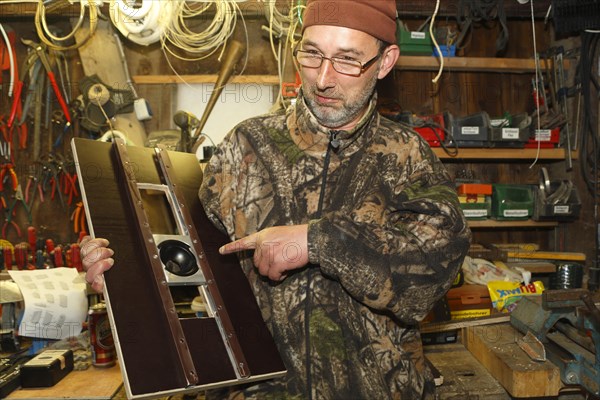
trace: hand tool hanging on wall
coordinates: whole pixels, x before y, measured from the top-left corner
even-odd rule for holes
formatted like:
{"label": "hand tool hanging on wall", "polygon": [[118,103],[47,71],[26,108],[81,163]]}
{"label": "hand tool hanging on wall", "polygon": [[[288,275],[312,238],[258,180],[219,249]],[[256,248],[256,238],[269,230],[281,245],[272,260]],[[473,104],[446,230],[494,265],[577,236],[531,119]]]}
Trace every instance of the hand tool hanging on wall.
{"label": "hand tool hanging on wall", "polygon": [[504,0],[459,0],[457,10],[457,18],[460,28],[460,34],[456,41],[457,48],[464,48],[463,42],[466,36],[472,29],[473,23],[481,23],[486,24],[491,21],[497,19],[501,27],[500,34],[496,41],[496,52],[499,53],[505,49],[509,36],[506,15],[504,9]]}
{"label": "hand tool hanging on wall", "polygon": [[25,201],[23,197],[22,191],[20,185],[18,185],[15,191],[13,200],[8,207],[6,211],[6,217],[5,222],[2,228],[2,237],[6,239],[8,234],[8,229],[12,226],[15,230],[18,237],[21,237],[21,230],[18,225],[13,219],[16,215],[17,206],[21,204],[25,212],[27,217],[28,225],[31,225],[32,221],[32,216],[29,207]]}
{"label": "hand tool hanging on wall", "polygon": [[123,67],[124,75],[125,73],[126,82],[133,95],[134,99],[134,110],[137,118],[141,121],[149,120],[152,118],[153,114],[148,102],[144,99],[139,97],[131,79],[124,52],[122,44],[118,34],[114,34],[115,40],[119,53],[121,63]]}
{"label": "hand tool hanging on wall", "polygon": [[34,50],[46,71],[47,76],[61,108],[69,124],[71,124],[71,118],[68,107],[60,90],[58,87],[56,80],[49,61],[46,52],[46,48],[42,44],[36,43],[30,40],[22,39],[22,42],[26,45],[30,47]]}
{"label": "hand tool hanging on wall", "polygon": [[562,48],[561,47],[553,59],[557,70],[557,77],[556,84],[558,88],[557,93],[557,97],[564,119],[565,117],[564,134],[564,143],[566,155],[567,166],[567,170],[571,170],[573,166],[571,152],[572,148],[571,143],[571,138],[569,117],[567,99],[567,89],[565,80],[564,61]]}

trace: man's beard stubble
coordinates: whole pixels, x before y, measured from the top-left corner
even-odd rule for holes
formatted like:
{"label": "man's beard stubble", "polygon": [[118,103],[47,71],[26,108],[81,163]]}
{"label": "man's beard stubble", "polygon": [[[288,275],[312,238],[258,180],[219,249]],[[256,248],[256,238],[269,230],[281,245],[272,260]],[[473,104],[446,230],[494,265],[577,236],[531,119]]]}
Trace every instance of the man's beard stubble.
{"label": "man's beard stubble", "polygon": [[375,89],[377,82],[377,75],[374,75],[370,82],[368,82],[367,86],[361,91],[356,99],[348,101],[348,98],[343,97],[344,104],[338,109],[317,104],[316,96],[319,95],[336,98],[336,88],[330,89],[326,91],[319,91],[314,83],[305,94],[305,97],[308,108],[322,125],[327,127],[333,129],[346,125],[356,118],[359,113],[363,110],[370,99]]}

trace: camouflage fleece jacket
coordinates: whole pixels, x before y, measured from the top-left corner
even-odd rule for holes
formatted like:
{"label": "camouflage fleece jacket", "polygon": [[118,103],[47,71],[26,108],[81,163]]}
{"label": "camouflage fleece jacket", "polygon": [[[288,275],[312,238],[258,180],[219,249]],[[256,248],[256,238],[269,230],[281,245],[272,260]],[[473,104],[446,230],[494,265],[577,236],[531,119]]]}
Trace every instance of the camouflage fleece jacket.
{"label": "camouflage fleece jacket", "polygon": [[[295,105],[284,111],[251,119],[240,124],[226,137],[210,160],[200,192],[200,197],[211,219],[235,240],[270,226],[308,223],[309,267],[295,271],[280,283],[274,283],[258,275],[250,253],[241,255],[241,261],[269,329],[272,333],[288,371],[285,378],[228,390],[229,399],[307,399],[307,386],[312,388],[312,399],[408,399],[429,398],[435,389],[425,364],[417,324],[451,285],[469,246],[470,232],[460,209],[454,187],[445,169],[426,143],[416,133],[381,116],[375,110],[375,95],[365,116],[353,131],[336,131],[340,145],[330,156],[322,215],[317,215],[325,156],[330,138],[330,131],[319,124],[309,111],[300,95]],[[224,399],[227,393],[207,393],[207,398]]]}

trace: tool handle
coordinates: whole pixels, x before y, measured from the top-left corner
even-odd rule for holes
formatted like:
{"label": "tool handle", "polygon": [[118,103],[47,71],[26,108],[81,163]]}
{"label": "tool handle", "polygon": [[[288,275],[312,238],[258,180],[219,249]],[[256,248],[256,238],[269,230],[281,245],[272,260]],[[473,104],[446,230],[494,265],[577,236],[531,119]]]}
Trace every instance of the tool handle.
{"label": "tool handle", "polygon": [[35,252],[35,258],[36,268],[39,269],[44,269],[44,265],[45,261],[44,259],[43,250],[40,249]]}
{"label": "tool handle", "polygon": [[61,108],[63,112],[68,123],[71,124],[71,117],[66,103],[59,89],[53,72],[49,71],[47,75],[53,88],[53,90],[57,98]]}
{"label": "tool handle", "polygon": [[46,246],[46,250],[49,254],[53,252],[55,248],[55,247],[54,243],[52,239],[46,239],[46,243],[45,241]]}
{"label": "tool handle", "polygon": [[17,245],[14,247],[14,251],[15,261],[17,266],[19,270],[23,270],[23,268],[27,265],[28,259],[28,250],[25,246]]}
{"label": "tool handle", "polygon": [[8,270],[12,269],[12,262],[13,258],[11,249],[9,248],[4,248],[3,252],[4,258],[4,265],[6,270]]}
{"label": "tool handle", "polygon": [[18,106],[20,102],[21,94],[23,86],[23,82],[19,81],[16,82],[15,91],[15,95],[13,101],[9,118],[7,122],[8,129],[9,128],[11,128],[14,122],[17,112]]}
{"label": "tool handle", "polygon": [[72,244],[71,249],[72,253],[71,254],[72,266],[77,269],[78,272],[82,272],[83,270],[81,257],[80,252],[80,246],[77,244]]}
{"label": "tool handle", "polygon": [[37,243],[37,232],[35,227],[31,226],[30,225],[27,229],[28,235],[28,242],[33,252],[35,252]]}
{"label": "tool handle", "polygon": [[53,253],[54,259],[54,266],[57,267],[61,267],[64,265],[63,261],[63,257],[62,250],[61,246],[56,246],[54,250],[54,255]]}
{"label": "tool handle", "polygon": [[72,256],[72,248],[69,247],[65,252],[65,261],[66,267],[71,268],[73,267]]}

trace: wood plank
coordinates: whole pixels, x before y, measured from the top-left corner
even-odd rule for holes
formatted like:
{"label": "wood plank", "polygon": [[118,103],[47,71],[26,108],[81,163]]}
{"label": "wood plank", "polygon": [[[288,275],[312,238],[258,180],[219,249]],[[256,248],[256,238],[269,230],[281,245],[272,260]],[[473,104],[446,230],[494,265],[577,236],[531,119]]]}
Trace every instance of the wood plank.
{"label": "wood plank", "polygon": [[[534,59],[518,58],[471,57],[446,57],[444,60],[444,70],[451,71],[474,72],[518,73],[522,74],[535,72],[536,68]],[[396,63],[396,69],[402,70],[425,71],[437,70],[440,65],[440,61],[437,57],[431,56],[400,56]],[[567,61],[564,68],[569,69]]]}
{"label": "wood plank", "polygon": [[437,387],[436,399],[474,399],[483,398],[491,400],[509,399],[510,398],[504,389],[499,383],[486,369],[482,364],[477,361],[469,351],[465,348],[463,344],[458,343],[454,344],[430,345],[424,347],[424,351],[427,358],[431,363],[440,373],[443,378],[443,383]]}
{"label": "wood plank", "polygon": [[508,262],[505,264],[509,267],[518,267],[530,272],[537,274],[542,273],[552,273],[556,272],[556,264],[551,262],[540,262],[532,261],[530,262]]}
{"label": "wood plank", "polygon": [[[536,70],[535,60],[524,58],[507,58],[485,57],[444,57],[444,70],[449,71],[474,72],[518,73],[519,74],[534,73]],[[400,56],[397,61],[395,68],[401,70],[424,71],[430,71],[439,69],[440,63],[439,58],[432,56]],[[567,59],[564,63],[565,70],[571,68]],[[552,67],[551,62],[549,67]]]}
{"label": "wood plank", "polygon": [[558,226],[558,222],[554,221],[544,221],[540,222],[531,220],[504,221],[500,221],[488,219],[489,220],[469,220],[468,223],[469,227],[474,228],[496,228],[500,229],[513,228],[553,228]]}
{"label": "wood plank", "polygon": [[[534,160],[538,154],[537,149],[493,148],[459,148],[457,155],[453,157],[449,156],[441,147],[432,148],[433,151],[440,159],[452,161],[453,160],[462,161],[466,159],[473,160],[491,160],[506,161],[519,159],[520,160]],[[565,150],[561,148],[553,148],[551,149],[540,149],[538,159],[543,160],[565,160]],[[578,152],[572,152],[573,160],[578,158]]]}
{"label": "wood plank", "polygon": [[[397,7],[400,17],[430,17],[435,9],[435,2],[431,2],[419,0],[403,0],[397,2]],[[503,3],[504,11],[509,18],[513,17],[526,18],[531,19],[531,7],[529,3],[525,4],[521,4],[515,1]],[[438,16],[442,17],[445,16],[456,17],[457,11],[459,7],[459,0],[447,0],[440,2]],[[538,0],[534,2],[534,18],[544,18],[550,4],[550,0]]]}
{"label": "wood plank", "polygon": [[468,319],[453,320],[449,321],[427,323],[420,326],[421,333],[433,333],[442,332],[476,326],[480,326],[493,324],[497,324],[503,322],[510,322],[510,315],[505,313],[499,313],[490,316]]}
{"label": "wood plank", "polygon": [[514,397],[530,397],[557,396],[562,385],[559,368],[549,361],[541,362],[534,361],[516,344],[515,340],[522,335],[507,323],[500,324],[466,328],[465,346],[480,363],[484,365],[493,377]]}
{"label": "wood plank", "polygon": [[531,251],[523,250],[521,251],[508,251],[507,255],[509,259],[520,259],[543,260],[549,260],[572,261],[585,261],[587,256],[583,253],[573,252],[564,252],[542,251]]}
{"label": "wood plank", "polygon": [[[434,3],[412,0],[410,1],[397,1],[397,9],[401,17],[430,17],[434,10]],[[0,12],[4,17],[17,16],[34,16],[36,11],[36,6],[35,2],[7,3],[0,2]],[[239,3],[239,6],[244,18],[264,16],[264,9],[267,5],[259,0],[249,0]],[[529,4],[523,5],[516,2],[509,2],[504,5],[506,15],[509,17],[530,18],[530,8]],[[441,2],[438,14],[441,17],[446,16],[455,17],[458,9],[458,0],[449,0]],[[62,15],[69,13],[69,15],[78,15],[79,9],[79,4],[68,4],[57,10],[50,8],[47,12],[49,16]],[[534,3],[534,16],[539,19],[544,18],[548,9],[550,2],[549,0],[539,0]],[[101,8],[104,15],[108,15],[109,9],[108,3]],[[209,9],[204,18],[214,16],[214,11]],[[283,11],[289,9],[278,6],[278,10]]]}
{"label": "wood plank", "polygon": [[[159,84],[182,84],[186,83],[190,84],[209,83],[215,83],[217,80],[218,74],[211,74],[209,75],[137,75],[132,77],[133,82],[141,85],[146,84],[150,85]],[[279,77],[270,75],[234,75],[229,79],[228,83],[256,84],[279,85]]]}
{"label": "wood plank", "polygon": [[122,385],[122,378],[120,369],[118,364],[109,368],[101,368],[91,367],[83,371],[72,371],[54,386],[49,388],[21,388],[11,393],[6,399],[31,399],[29,400],[41,399],[112,399]]}

